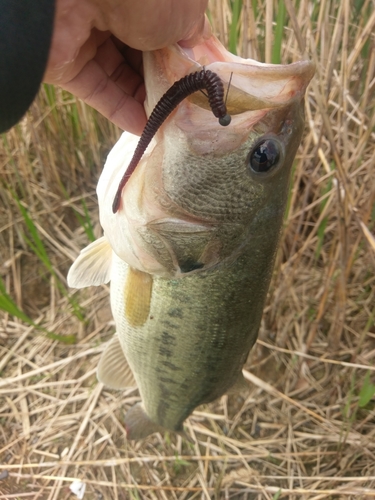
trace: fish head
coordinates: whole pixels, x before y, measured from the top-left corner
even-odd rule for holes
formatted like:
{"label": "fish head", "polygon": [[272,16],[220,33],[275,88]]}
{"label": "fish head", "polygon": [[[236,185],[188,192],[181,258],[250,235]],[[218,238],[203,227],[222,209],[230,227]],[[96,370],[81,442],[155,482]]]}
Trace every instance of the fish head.
{"label": "fish head", "polygon": [[116,254],[138,270],[165,277],[179,277],[207,270],[235,258],[246,248],[246,242],[256,234],[279,231],[287,198],[291,168],[304,129],[304,97],[307,86],[314,73],[314,66],[310,61],[304,60],[287,65],[265,64],[231,55],[214,36],[210,39],[192,49],[183,49],[177,45],[144,54],[144,68],[147,98],[145,108],[148,116],[161,97],[175,81],[186,75],[203,69],[210,70],[217,74],[223,82],[227,95],[227,108],[232,120],[227,127],[222,127],[211,111],[207,96],[200,92],[195,93],[183,101],[163,124],[123,190],[120,210],[115,215],[111,211],[111,205],[120,179],[136,145],[137,138],[128,134],[121,139],[108,158],[98,189],[101,224]]}

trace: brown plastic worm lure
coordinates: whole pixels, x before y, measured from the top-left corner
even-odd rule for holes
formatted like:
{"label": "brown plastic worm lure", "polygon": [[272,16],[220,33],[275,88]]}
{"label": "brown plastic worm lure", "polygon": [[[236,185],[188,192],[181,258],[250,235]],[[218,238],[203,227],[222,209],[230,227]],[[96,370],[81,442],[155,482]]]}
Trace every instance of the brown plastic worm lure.
{"label": "brown plastic worm lure", "polygon": [[220,125],[225,126],[230,124],[231,118],[227,111],[226,105],[224,101],[224,86],[219,76],[212,71],[203,69],[204,70],[189,74],[174,83],[161,98],[156,105],[147,122],[128,167],[119,184],[112,206],[113,214],[118,211],[120,204],[122,191],[126,183],[129,179],[143,155],[147,147],[157,131],[172,111],[187,97],[197,91],[206,90],[210,106],[214,116],[218,118]]}

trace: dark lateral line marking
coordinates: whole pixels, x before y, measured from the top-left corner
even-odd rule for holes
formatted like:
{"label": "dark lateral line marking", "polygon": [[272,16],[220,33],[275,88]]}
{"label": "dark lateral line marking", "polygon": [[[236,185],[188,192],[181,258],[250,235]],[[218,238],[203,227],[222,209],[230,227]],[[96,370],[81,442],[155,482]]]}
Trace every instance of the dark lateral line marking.
{"label": "dark lateral line marking", "polygon": [[122,190],[131,176],[149,144],[157,131],[173,110],[187,97],[197,91],[205,89],[207,91],[209,103],[214,116],[219,119],[219,123],[223,126],[229,125],[231,118],[227,111],[226,104],[224,101],[224,87],[219,75],[209,70],[203,69],[200,71],[189,74],[174,83],[161,98],[156,105],[147,122],[128,167],[120,182],[113,202],[112,209],[113,213],[117,212],[120,206]]}

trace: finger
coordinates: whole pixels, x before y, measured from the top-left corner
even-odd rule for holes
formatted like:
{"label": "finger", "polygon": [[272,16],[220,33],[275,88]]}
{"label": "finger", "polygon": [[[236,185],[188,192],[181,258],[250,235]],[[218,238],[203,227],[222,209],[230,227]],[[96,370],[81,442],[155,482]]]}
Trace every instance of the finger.
{"label": "finger", "polygon": [[198,44],[203,42],[205,40],[209,39],[212,35],[212,31],[211,26],[208,20],[207,16],[205,16],[200,23],[197,24],[187,38],[179,41],[178,43],[183,47],[191,48]]}
{"label": "finger", "polygon": [[94,58],[99,47],[111,36],[110,32],[99,31],[93,28],[89,33],[81,34],[82,39],[77,42],[75,33],[67,33],[71,36],[67,36],[65,32],[61,33],[61,31],[55,34],[52,43],[49,59],[43,80],[49,83],[61,85],[73,79],[90,60]]}
{"label": "finger", "polygon": [[[109,39],[98,48],[95,60],[104,71],[125,93],[134,97],[139,102],[143,102],[145,98],[143,82],[143,77],[135,70],[133,61],[129,62],[124,56],[127,48],[123,47],[123,52],[120,51],[113,39]],[[138,51],[132,51],[138,53],[138,68],[142,63],[142,54]]]}
{"label": "finger", "polygon": [[118,16],[118,11],[111,11],[103,7],[101,13],[102,19],[97,21],[96,26],[100,29],[109,29],[104,26],[110,26],[111,32],[118,38],[130,46],[143,51],[159,49],[182,40],[191,38],[193,32],[196,39],[201,36],[204,25],[204,14],[208,0],[191,0],[187,1],[173,0],[144,0],[136,2],[123,2],[120,7],[124,10],[122,16]]}
{"label": "finger", "polygon": [[[131,95],[124,92],[106,73],[95,60],[88,62],[79,74],[72,80],[63,84],[64,88],[75,95],[94,108],[122,129],[140,135],[146,123],[146,117],[143,106],[143,100],[140,102]],[[142,88],[137,88],[135,94],[139,96],[143,93]]]}
{"label": "finger", "polygon": [[[144,77],[143,70],[143,55],[142,51],[133,48],[127,45],[123,44],[123,46],[119,49],[122,54],[129,65],[136,72],[143,78]],[[118,40],[114,37],[113,38],[114,40]]]}
{"label": "finger", "polygon": [[115,45],[112,39],[110,38],[98,47],[94,58],[100,67],[102,67],[108,76],[111,76],[120,64],[121,65],[124,61],[124,57]]}

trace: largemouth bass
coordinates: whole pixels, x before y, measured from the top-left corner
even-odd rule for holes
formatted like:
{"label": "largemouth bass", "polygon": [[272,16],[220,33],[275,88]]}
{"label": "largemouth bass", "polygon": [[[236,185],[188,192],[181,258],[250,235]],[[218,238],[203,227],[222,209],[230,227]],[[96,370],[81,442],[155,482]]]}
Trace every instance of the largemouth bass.
{"label": "largemouth bass", "polygon": [[183,422],[197,406],[213,401],[241,382],[243,365],[256,339],[275,258],[287,198],[291,167],[303,132],[305,90],[314,72],[314,66],[307,60],[288,65],[271,65],[237,57],[228,52],[214,36],[203,44],[188,50],[175,46],[144,54],[144,69],[147,99],[145,107],[148,116],[159,99],[175,81],[187,74],[206,68],[219,75],[227,90],[227,108],[233,120],[225,129],[217,121],[210,110],[206,96],[198,92],[182,102],[161,127],[122,191],[118,212],[113,213],[112,205],[120,180],[138,142],[138,137],[124,133],[109,155],[97,187],[101,223],[105,235],[83,250],[69,271],[68,284],[77,288],[111,282],[111,305],[117,331],[101,357],[98,368],[98,379],[116,390],[137,384],[143,402],[127,411],[125,422],[128,438],[137,440],[162,429],[183,433]]}

